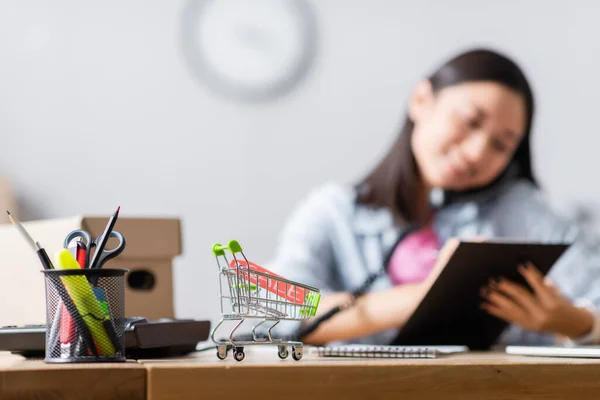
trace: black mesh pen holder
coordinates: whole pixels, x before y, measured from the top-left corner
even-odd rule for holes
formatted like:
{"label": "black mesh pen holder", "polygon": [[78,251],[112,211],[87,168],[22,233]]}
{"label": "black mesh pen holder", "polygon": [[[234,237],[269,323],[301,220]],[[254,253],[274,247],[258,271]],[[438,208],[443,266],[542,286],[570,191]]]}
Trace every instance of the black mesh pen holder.
{"label": "black mesh pen holder", "polygon": [[124,343],[125,277],[126,269],[79,269],[59,270],[42,270],[45,275],[46,301],[46,343],[45,362],[54,363],[108,362],[126,361]]}

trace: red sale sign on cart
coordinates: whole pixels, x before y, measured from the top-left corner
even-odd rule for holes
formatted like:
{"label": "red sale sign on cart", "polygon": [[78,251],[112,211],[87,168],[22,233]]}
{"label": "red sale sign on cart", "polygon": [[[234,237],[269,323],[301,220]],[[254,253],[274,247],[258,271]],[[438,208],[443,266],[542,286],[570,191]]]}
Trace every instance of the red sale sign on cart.
{"label": "red sale sign on cart", "polygon": [[[302,305],[305,301],[305,289],[298,286],[280,281],[282,277],[254,263],[241,260],[237,260],[239,267],[239,275],[247,281],[271,292],[289,301]],[[236,260],[231,260],[230,265],[231,268],[236,268]],[[270,279],[269,275],[278,279]],[[252,273],[253,271],[259,273]]]}

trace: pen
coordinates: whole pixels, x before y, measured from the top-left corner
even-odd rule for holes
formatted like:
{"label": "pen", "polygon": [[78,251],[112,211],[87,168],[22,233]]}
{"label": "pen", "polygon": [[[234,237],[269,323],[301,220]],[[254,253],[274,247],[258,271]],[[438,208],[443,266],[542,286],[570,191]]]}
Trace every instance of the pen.
{"label": "pen", "polygon": [[109,220],[102,236],[101,242],[98,245],[89,266],[90,269],[96,268],[96,265],[110,237],[111,231],[112,231],[117,220],[120,209],[120,205],[113,215]]}

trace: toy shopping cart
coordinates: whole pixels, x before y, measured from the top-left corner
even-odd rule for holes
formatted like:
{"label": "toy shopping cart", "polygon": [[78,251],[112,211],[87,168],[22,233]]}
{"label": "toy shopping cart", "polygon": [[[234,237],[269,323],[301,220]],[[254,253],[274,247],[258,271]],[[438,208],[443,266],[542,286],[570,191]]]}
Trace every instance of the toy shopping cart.
{"label": "toy shopping cart", "polygon": [[[318,289],[288,280],[248,261],[244,254],[240,245],[237,241],[231,240],[226,247],[216,243],[212,248],[213,253],[216,257],[219,270],[219,277],[222,317],[211,333],[211,339],[217,346],[217,358],[226,359],[228,345],[233,349],[233,358],[241,362],[244,358],[244,346],[253,345],[277,345],[279,358],[285,359],[289,355],[288,346],[292,348],[292,357],[296,360],[301,360],[303,353],[303,343],[296,341],[287,341],[272,338],[271,330],[282,320],[302,320],[315,316],[320,298],[320,293]],[[247,319],[255,319],[260,320],[252,329],[252,340],[237,341],[233,337],[234,333],[243,323]],[[220,341],[215,339],[215,334],[224,321],[239,321],[230,332],[228,341]],[[271,324],[267,331],[267,337],[257,337],[256,329],[263,324]],[[231,253],[232,259],[228,260],[225,250]]]}

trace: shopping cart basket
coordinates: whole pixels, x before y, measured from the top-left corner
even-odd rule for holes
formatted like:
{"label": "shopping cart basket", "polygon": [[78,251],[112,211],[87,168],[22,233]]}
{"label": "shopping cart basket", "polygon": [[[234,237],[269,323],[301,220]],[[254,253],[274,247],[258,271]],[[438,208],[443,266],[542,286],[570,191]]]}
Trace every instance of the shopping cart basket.
{"label": "shopping cart basket", "polygon": [[[247,260],[239,243],[233,239],[225,246],[216,243],[212,248],[219,270],[219,280],[221,304],[221,319],[211,333],[211,339],[217,346],[217,358],[226,359],[228,345],[233,349],[233,356],[238,362],[244,359],[244,346],[253,345],[277,345],[279,358],[285,359],[289,355],[288,346],[291,346],[292,356],[295,360],[301,360],[303,353],[303,343],[296,341],[287,341],[273,338],[271,331],[281,320],[303,320],[315,316],[320,298],[320,293],[318,289],[285,279]],[[234,334],[247,318],[260,320],[252,329],[252,340],[235,340]],[[215,339],[215,334],[224,321],[238,321],[229,334],[229,341],[220,341]],[[271,324],[267,331],[267,337],[257,337],[256,329],[263,324]],[[231,261],[226,254],[226,249],[231,253]]]}

